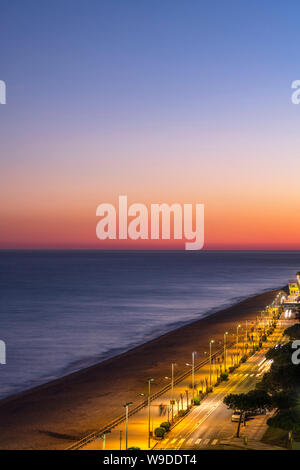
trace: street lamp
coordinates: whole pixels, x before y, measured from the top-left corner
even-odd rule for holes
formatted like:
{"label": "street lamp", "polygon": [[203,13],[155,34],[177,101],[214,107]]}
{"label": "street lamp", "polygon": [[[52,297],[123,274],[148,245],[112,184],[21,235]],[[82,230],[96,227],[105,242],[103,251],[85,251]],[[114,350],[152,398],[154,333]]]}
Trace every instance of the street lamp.
{"label": "street lamp", "polygon": [[191,366],[192,368],[192,399],[194,402],[194,396],[195,380],[194,381],[195,375],[195,357],[196,351],[192,352],[192,364],[188,363],[186,363],[187,366]]}
{"label": "street lamp", "polygon": [[187,390],[185,390],[186,396],[187,410],[189,406],[189,397],[188,394],[189,396],[189,391]]}
{"label": "street lamp", "polygon": [[171,399],[173,403],[174,395],[174,366],[177,364],[173,363],[171,365]]}
{"label": "street lamp", "polygon": [[125,448],[127,451],[128,445],[128,412],[129,406],[133,404],[132,402],[128,402],[122,406],[126,407],[125,408],[125,441],[126,443]]}
{"label": "street lamp", "polygon": [[227,357],[226,342],[226,338],[228,334],[227,330],[224,334],[224,359],[225,373],[227,369]]}
{"label": "street lamp", "polygon": [[238,348],[239,334],[239,328],[241,327],[240,323],[237,327],[237,333],[236,348],[237,353],[238,352]]}
{"label": "street lamp", "polygon": [[[173,407],[175,402],[174,401],[174,366],[177,364],[173,363],[171,365],[171,399],[170,401],[172,409],[172,422],[174,418],[174,416]],[[166,376],[165,379],[170,380],[170,378]]]}
{"label": "street lamp", "polygon": [[112,432],[109,430],[107,430],[100,436],[103,441],[103,450],[105,450],[106,439],[106,435]]}
{"label": "street lamp", "polygon": [[150,448],[150,442],[151,432],[150,417],[150,413],[151,395],[151,382],[155,381],[154,380],[153,378],[149,378],[148,381],[148,448]]}
{"label": "street lamp", "polygon": [[215,341],[214,340],[210,340],[209,347],[210,345],[210,357],[209,364],[210,368],[209,366],[210,378],[210,387],[211,385],[211,376],[212,360],[212,345]]}
{"label": "street lamp", "polygon": [[195,381],[195,356],[196,352],[194,352],[196,351],[192,352],[192,393],[193,405],[194,403],[194,397]]}

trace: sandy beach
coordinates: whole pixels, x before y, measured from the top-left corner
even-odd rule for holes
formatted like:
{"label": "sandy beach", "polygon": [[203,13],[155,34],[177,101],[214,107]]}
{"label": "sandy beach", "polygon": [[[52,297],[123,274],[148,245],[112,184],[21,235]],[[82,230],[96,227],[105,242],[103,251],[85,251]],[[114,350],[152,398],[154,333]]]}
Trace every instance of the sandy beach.
{"label": "sandy beach", "polygon": [[146,380],[149,376],[154,378],[152,389],[153,393],[165,385],[164,377],[170,375],[170,362],[177,362],[176,373],[180,374],[186,371],[185,363],[190,361],[192,351],[197,351],[197,361],[203,360],[208,349],[208,340],[213,339],[217,342],[222,340],[225,331],[235,333],[237,324],[249,320],[254,320],[257,314],[272,301],[278,291],[274,290],[250,298],[218,312],[172,331],[122,354],[88,368],[3,400],[0,403],[0,449],[64,449],[87,434],[96,430],[112,419],[119,416],[123,411],[122,404],[130,400],[136,404],[140,401],[138,394],[146,391]]}

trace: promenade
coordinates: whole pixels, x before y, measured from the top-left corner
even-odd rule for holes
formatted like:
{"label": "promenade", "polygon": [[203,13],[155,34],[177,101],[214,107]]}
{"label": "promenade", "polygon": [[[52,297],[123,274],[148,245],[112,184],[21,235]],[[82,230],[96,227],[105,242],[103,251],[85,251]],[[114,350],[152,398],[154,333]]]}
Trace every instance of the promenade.
{"label": "promenade", "polygon": [[[172,387],[158,397],[151,400],[150,415],[150,429],[152,437],[148,441],[149,409],[145,406],[128,418],[128,438],[127,447],[137,447],[145,450],[151,448],[158,449],[171,449],[216,448],[227,440],[233,439],[236,423],[231,422],[232,411],[227,409],[223,402],[224,397],[229,393],[239,393],[246,392],[255,387],[255,385],[270,368],[271,361],[265,361],[265,354],[267,350],[282,341],[283,332],[294,320],[279,320],[274,333],[263,343],[263,347],[252,355],[231,374],[228,381],[222,382],[215,386],[221,371],[224,371],[224,345],[213,354],[211,368],[209,358],[199,364],[195,362],[194,385],[194,397],[198,396],[198,392],[206,392],[206,387],[210,385],[210,379],[214,391],[205,395],[199,406],[191,406],[193,391],[192,384],[193,380],[192,371],[177,383],[175,375],[173,391]],[[124,421],[112,429],[105,437],[105,446],[106,450],[126,449],[126,424]],[[241,436],[246,432],[249,439],[259,441],[265,432],[267,416],[254,418],[242,429]],[[237,363],[245,351],[245,341],[241,340],[237,344],[233,342],[227,349],[227,368]],[[154,430],[164,421],[172,421],[172,407],[173,411],[174,425],[172,429],[162,441],[153,438]],[[80,448],[84,450],[90,450],[103,449],[103,437],[99,437]],[[272,316],[265,316],[257,325],[257,331],[272,320]],[[188,410],[187,415],[176,421],[176,417],[183,410]]]}

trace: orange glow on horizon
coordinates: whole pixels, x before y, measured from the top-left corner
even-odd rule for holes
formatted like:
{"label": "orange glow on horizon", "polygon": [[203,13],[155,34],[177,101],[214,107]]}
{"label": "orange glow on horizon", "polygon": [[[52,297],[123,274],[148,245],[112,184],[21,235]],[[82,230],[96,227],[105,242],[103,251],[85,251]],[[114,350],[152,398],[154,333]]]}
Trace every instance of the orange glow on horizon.
{"label": "orange glow on horizon", "polygon": [[298,186],[291,184],[288,188],[281,184],[275,185],[275,180],[262,180],[260,174],[237,179],[231,179],[229,184],[225,178],[210,179],[211,173],[203,174],[194,172],[193,177],[180,179],[184,184],[177,184],[173,174],[168,184],[153,183],[152,178],[146,178],[143,185],[138,181],[132,190],[127,192],[124,184],[116,179],[114,186],[121,184],[118,193],[105,182],[98,181],[97,177],[89,172],[84,178],[57,179],[56,175],[47,174],[47,179],[39,178],[33,173],[25,179],[18,173],[14,178],[14,185],[10,184],[10,177],[5,178],[1,191],[7,196],[0,200],[1,225],[0,236],[0,249],[32,249],[36,248],[71,249],[81,248],[88,249],[184,249],[184,241],[173,240],[101,241],[96,238],[96,226],[99,219],[96,215],[96,207],[104,201],[117,206],[118,194],[128,194],[128,205],[138,201],[148,206],[152,203],[188,203],[192,204],[201,203],[205,204],[205,249],[282,249],[295,250],[300,249],[300,221],[298,217]]}

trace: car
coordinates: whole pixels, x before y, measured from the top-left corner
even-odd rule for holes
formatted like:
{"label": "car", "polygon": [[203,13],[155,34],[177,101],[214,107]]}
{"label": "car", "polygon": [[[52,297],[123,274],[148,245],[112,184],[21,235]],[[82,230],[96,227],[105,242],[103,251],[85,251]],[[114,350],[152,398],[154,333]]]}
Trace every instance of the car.
{"label": "car", "polygon": [[263,409],[258,408],[258,409],[253,410],[246,413],[246,418],[248,417],[252,417],[260,415],[264,415],[266,414],[266,410],[262,408]]}
{"label": "car", "polygon": [[231,420],[233,422],[239,422],[241,417],[241,413],[242,414],[240,410],[235,410],[232,415]]}

